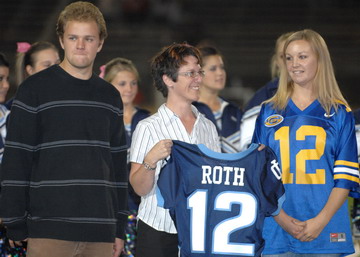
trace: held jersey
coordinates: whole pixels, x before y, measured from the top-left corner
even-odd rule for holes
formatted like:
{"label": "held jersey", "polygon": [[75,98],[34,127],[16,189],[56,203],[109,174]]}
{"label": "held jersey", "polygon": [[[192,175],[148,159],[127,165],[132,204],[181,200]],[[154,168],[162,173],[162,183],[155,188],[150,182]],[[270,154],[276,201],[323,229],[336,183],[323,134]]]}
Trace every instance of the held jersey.
{"label": "held jersey", "polygon": [[[316,100],[302,112],[290,99],[287,107],[281,112],[274,110],[271,103],[263,105],[257,121],[253,141],[264,144],[272,148],[277,155],[282,171],[282,178],[287,198],[283,205],[284,212],[297,219],[303,221],[316,217],[327,201],[331,192],[334,187],[349,189],[351,195],[356,193],[359,183],[359,175],[354,120],[350,109],[340,104],[336,112],[333,108],[330,113],[326,113],[320,103]],[[269,254],[283,253],[289,251],[297,253],[351,253],[353,250],[347,206],[346,201],[322,231],[318,238],[310,242],[301,242],[288,234],[280,228],[273,218],[266,218],[263,233],[266,242],[264,253]]]}
{"label": "held jersey", "polygon": [[258,144],[253,144],[248,150],[238,153],[217,153],[210,150],[203,145],[197,145],[174,141],[171,157],[162,170],[158,182],[158,203],[169,210],[177,227],[181,257],[230,256],[260,256],[265,243],[262,237],[262,229],[265,216],[277,215],[285,198],[284,190],[281,180],[281,173],[274,153],[268,148],[258,152]]}

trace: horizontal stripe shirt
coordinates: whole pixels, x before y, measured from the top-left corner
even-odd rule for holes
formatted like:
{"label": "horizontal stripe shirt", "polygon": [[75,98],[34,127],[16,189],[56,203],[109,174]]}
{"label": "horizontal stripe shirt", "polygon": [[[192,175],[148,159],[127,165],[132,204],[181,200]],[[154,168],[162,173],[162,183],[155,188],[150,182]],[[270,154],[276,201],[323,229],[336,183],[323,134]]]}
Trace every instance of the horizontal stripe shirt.
{"label": "horizontal stripe shirt", "polygon": [[123,238],[126,219],[127,197],[126,145],[122,104],[119,93],[112,85],[94,75],[88,80],[81,80],[73,77],[57,65],[55,65],[30,77],[20,86],[12,106],[2,166],[1,179],[0,216],[7,227],[9,239],[20,240],[27,238],[46,238],[73,241],[98,242],[114,242],[115,236]]}

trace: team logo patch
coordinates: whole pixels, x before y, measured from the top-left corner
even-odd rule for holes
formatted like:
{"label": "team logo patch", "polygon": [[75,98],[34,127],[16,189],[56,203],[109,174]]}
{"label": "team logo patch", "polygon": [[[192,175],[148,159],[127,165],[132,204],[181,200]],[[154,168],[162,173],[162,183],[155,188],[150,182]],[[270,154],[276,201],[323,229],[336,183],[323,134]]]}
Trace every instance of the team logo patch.
{"label": "team logo patch", "polygon": [[281,115],[275,114],[277,115],[272,115],[267,118],[264,123],[266,127],[273,127],[281,123],[284,119]]}

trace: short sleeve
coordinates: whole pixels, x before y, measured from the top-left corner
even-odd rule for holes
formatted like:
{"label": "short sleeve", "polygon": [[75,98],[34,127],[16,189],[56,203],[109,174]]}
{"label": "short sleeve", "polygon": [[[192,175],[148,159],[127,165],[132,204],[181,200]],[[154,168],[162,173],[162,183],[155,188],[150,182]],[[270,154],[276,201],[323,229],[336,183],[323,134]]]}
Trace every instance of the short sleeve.
{"label": "short sleeve", "polygon": [[132,136],[131,146],[130,151],[130,162],[138,163],[142,163],[145,157],[148,152],[153,146],[153,142],[149,127],[147,126],[148,122],[140,121],[136,127],[136,128]]}
{"label": "short sleeve", "polygon": [[336,153],[334,167],[334,177],[335,187],[337,187],[349,189],[354,192],[358,190],[359,184],[359,166],[357,156],[357,145],[355,131],[355,125],[354,118],[351,112],[344,109],[339,109],[339,119],[337,123],[339,126],[338,141],[337,139],[338,145],[336,149]]}

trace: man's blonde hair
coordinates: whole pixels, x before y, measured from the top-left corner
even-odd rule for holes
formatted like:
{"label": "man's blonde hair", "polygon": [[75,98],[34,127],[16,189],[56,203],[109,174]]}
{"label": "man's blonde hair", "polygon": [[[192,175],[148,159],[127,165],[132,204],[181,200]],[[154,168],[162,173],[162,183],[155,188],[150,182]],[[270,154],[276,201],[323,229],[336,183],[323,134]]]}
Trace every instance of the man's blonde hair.
{"label": "man's blonde hair", "polygon": [[58,36],[62,39],[64,34],[64,29],[68,21],[74,21],[85,22],[94,21],[97,23],[99,30],[99,34],[100,40],[104,40],[107,36],[107,30],[105,21],[103,16],[99,9],[96,6],[89,2],[77,1],[66,6],[64,10],[60,14],[57,22],[56,31]]}

